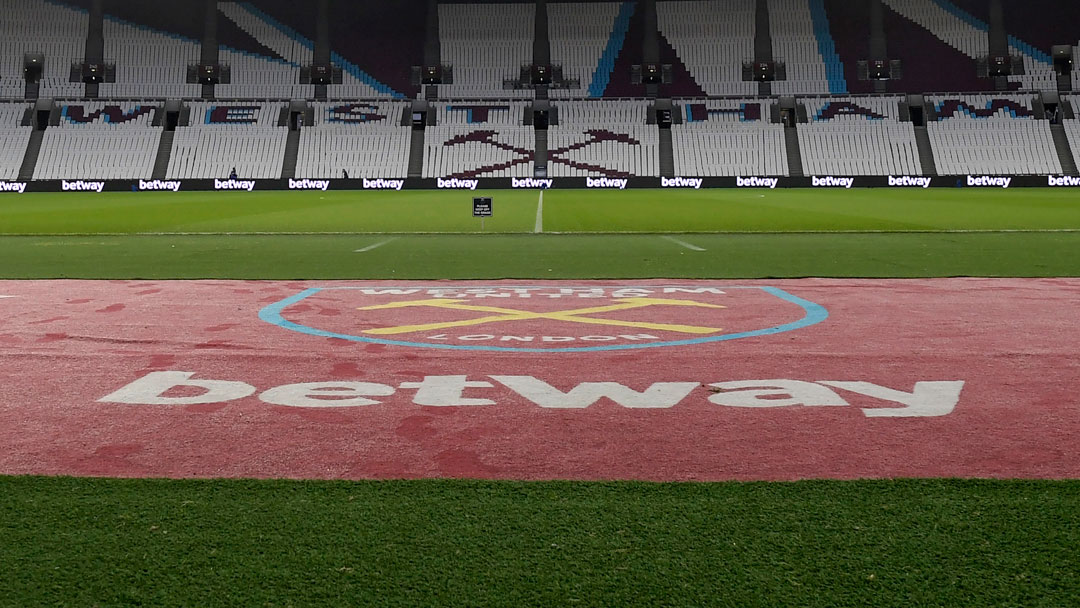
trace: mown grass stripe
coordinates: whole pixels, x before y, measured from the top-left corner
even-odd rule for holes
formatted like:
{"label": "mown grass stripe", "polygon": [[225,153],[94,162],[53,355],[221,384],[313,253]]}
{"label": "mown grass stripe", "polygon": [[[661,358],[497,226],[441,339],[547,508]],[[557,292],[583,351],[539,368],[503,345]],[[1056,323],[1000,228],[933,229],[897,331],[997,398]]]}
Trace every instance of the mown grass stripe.
{"label": "mown grass stripe", "polygon": [[944,480],[699,484],[435,481],[360,482],[186,481],[0,477],[0,604],[14,606],[70,605],[239,606],[269,605],[612,606],[1071,606],[1080,596],[1080,527],[1074,523],[1080,500],[1079,482]]}

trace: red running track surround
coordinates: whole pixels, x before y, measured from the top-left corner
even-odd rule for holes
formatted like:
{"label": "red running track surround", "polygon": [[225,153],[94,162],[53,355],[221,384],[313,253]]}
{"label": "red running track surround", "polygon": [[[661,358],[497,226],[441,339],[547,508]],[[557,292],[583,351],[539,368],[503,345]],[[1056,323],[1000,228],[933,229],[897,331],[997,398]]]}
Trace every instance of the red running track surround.
{"label": "red running track surround", "polygon": [[[484,282],[393,283],[402,293],[385,293],[383,282],[91,281],[0,281],[0,311],[0,473],[143,477],[610,479],[675,480],[783,480],[807,478],[969,477],[1072,478],[1080,477],[1080,362],[1079,279],[810,280],[774,281],[656,281],[561,283]],[[526,348],[541,352],[482,350],[494,347]],[[616,348],[575,353],[570,348]]]}

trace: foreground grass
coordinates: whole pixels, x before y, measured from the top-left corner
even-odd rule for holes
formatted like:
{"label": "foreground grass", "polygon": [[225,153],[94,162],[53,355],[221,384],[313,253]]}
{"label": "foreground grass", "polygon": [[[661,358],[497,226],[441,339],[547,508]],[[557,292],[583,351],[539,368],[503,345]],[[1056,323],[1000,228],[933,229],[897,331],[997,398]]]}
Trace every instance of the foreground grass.
{"label": "foreground grass", "polygon": [[296,235],[24,237],[0,237],[0,278],[186,279],[203,278],[263,279],[333,279],[604,278],[698,278],[991,276],[1046,277],[1080,276],[1080,256],[1067,254],[1080,250],[1080,232],[1035,233],[958,233],[678,235],[677,242],[660,235],[421,235],[394,237],[372,235],[332,236]]}
{"label": "foreground grass", "polygon": [[[742,232],[920,230],[1080,229],[1080,195],[1068,189],[1003,189],[911,189],[820,190],[816,189],[750,190],[743,189],[598,191],[556,190],[544,192],[543,228],[550,232]],[[539,192],[502,190],[485,192],[451,191],[372,192],[368,191],[215,193],[211,192],[165,193],[104,193],[100,194],[36,193],[0,198],[0,234],[71,234],[173,232],[334,232],[361,233],[386,232],[481,232],[481,222],[471,217],[471,198],[479,195],[494,196],[494,216],[483,223],[487,232],[526,233],[534,232]]]}
{"label": "foreground grass", "polygon": [[893,481],[721,484],[417,482],[160,481],[0,477],[0,605],[180,605],[225,606],[377,605],[624,606],[1064,606],[1080,604],[1080,482]]}

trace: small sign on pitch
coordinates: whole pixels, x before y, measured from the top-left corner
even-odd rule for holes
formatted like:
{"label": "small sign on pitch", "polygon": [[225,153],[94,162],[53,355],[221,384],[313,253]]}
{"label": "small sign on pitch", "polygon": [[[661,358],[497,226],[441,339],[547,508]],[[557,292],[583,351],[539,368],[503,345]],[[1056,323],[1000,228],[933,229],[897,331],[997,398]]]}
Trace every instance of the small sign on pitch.
{"label": "small sign on pitch", "polygon": [[492,198],[488,197],[475,197],[473,200],[473,216],[483,218],[488,217],[492,217]]}

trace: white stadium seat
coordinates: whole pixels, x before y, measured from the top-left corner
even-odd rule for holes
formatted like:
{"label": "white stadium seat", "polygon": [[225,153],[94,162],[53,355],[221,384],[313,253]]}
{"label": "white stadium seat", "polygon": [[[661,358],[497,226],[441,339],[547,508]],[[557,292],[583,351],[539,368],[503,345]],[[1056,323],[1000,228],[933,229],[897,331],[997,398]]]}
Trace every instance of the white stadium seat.
{"label": "white stadium seat", "polygon": [[16,179],[25,155],[27,145],[31,136],[32,128],[28,126],[20,126],[26,112],[31,106],[25,103],[0,103],[0,180],[12,180]]}
{"label": "white stadium seat", "polygon": [[[45,130],[34,174],[35,179],[63,179],[67,178],[110,179],[147,178],[151,176],[163,128],[151,126],[157,111],[155,103],[124,102],[73,102],[69,105],[62,105],[60,124]],[[111,109],[119,114],[133,117],[122,122],[110,120],[110,115],[101,111]],[[90,119],[97,112],[97,117],[83,123],[71,117],[77,107],[82,113],[82,120]]]}
{"label": "white stadium seat", "polygon": [[[898,118],[900,98],[892,96],[852,97],[801,98],[811,122],[797,125],[804,175],[916,175],[921,173],[914,128],[911,122],[900,122]],[[829,116],[824,115],[829,108],[835,109],[846,103],[856,110]],[[861,113],[864,108],[874,116]]]}
{"label": "white stadium seat", "polygon": [[[171,178],[227,178],[234,167],[239,178],[279,178],[283,167],[288,127],[277,126],[278,116],[285,105],[272,103],[252,104],[225,104],[213,102],[197,102],[191,104],[191,126],[176,128],[167,176]],[[245,106],[257,106],[250,124],[207,124],[209,112],[215,107]]]}
{"label": "white stadium seat", "polygon": [[[1061,174],[1061,168],[1048,121],[1035,120],[1033,116],[1015,116],[1008,109],[1000,108],[991,116],[975,117],[965,108],[958,108],[955,112],[928,123],[928,133],[933,147],[938,173],[945,175],[981,173],[995,175],[1034,174]],[[1031,111],[1031,95],[990,94],[989,95],[933,96],[927,98],[938,107],[948,100],[958,100],[977,110],[990,109],[996,102],[1006,101],[1025,110]]]}
{"label": "white stadium seat", "polygon": [[301,128],[296,174],[297,178],[341,178],[347,173],[350,178],[403,178],[407,177],[411,127],[400,125],[400,117],[409,107],[409,103],[381,101],[361,104],[364,110],[362,118],[334,111],[343,104],[322,102],[314,103],[315,125]]}

